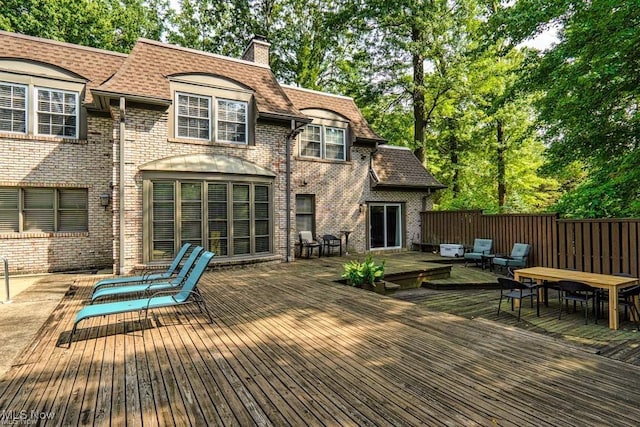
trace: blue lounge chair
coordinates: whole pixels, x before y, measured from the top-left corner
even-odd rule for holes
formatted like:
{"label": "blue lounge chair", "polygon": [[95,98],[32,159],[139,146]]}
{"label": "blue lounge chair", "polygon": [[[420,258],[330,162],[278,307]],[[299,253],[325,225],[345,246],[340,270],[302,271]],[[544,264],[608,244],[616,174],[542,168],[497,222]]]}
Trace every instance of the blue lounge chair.
{"label": "blue lounge chair", "polygon": [[141,314],[144,310],[146,319],[149,310],[158,308],[178,306],[192,302],[196,302],[202,312],[206,312],[210,322],[212,318],[206,308],[205,302],[201,295],[197,289],[197,285],[214,254],[206,250],[198,260],[195,266],[187,278],[182,288],[177,291],[162,292],[157,295],[146,298],[107,303],[103,304],[88,305],[79,311],[74,322],[73,328],[69,338],[69,347],[79,324],[82,320],[96,317],[137,311]]}
{"label": "blue lounge chair", "polygon": [[165,272],[157,273],[149,273],[138,276],[134,276],[111,278],[98,281],[94,286],[94,290],[104,286],[114,286],[133,283],[160,280],[166,280],[171,278],[177,271],[182,260],[183,260],[191,246],[189,243],[185,243],[181,248],[171,264]]}
{"label": "blue lounge chair", "polygon": [[492,250],[493,244],[492,239],[475,239],[473,248],[472,252],[464,253],[465,267],[469,261],[473,261],[476,264],[483,262],[483,256],[490,255]]}
{"label": "blue lounge chair", "polygon": [[509,256],[498,255],[497,254],[493,260],[493,266],[503,268],[509,269],[516,268],[521,268],[526,267],[529,253],[531,248],[529,244],[515,243]]}
{"label": "blue lounge chair", "polygon": [[192,269],[204,248],[197,246],[192,251],[189,257],[176,277],[170,281],[166,281],[116,286],[105,287],[94,289],[91,299],[91,304],[101,298],[126,295],[129,294],[153,294],[157,292],[177,288],[181,286]]}

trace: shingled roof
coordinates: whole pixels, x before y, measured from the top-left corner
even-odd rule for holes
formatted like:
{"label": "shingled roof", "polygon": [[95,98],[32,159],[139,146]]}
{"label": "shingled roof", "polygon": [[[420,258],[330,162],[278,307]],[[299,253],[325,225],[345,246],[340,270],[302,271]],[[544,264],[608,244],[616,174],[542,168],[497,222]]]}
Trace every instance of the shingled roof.
{"label": "shingled roof", "polygon": [[446,186],[437,181],[424,167],[415,155],[407,148],[403,147],[380,145],[372,157],[372,188],[422,191],[446,188]]}
{"label": "shingled roof", "polygon": [[218,75],[235,80],[253,90],[259,113],[293,118],[304,117],[286,96],[269,67],[251,62],[144,39],[139,39],[123,65],[113,77],[98,88],[101,92],[105,92],[171,101],[171,96],[168,76],[190,73],[204,73]]}
{"label": "shingled roof", "polygon": [[116,72],[126,59],[128,55],[119,53],[50,40],[13,33],[0,31],[0,58],[21,59],[50,64],[72,72],[87,80],[87,89],[84,102],[90,103],[92,99],[91,89],[96,88]]}
{"label": "shingled roof", "polygon": [[284,91],[298,110],[315,108],[329,110],[339,114],[347,118],[350,122],[355,134],[356,139],[374,142],[384,142],[386,141],[373,131],[359,110],[352,98],[288,86],[282,86]]}

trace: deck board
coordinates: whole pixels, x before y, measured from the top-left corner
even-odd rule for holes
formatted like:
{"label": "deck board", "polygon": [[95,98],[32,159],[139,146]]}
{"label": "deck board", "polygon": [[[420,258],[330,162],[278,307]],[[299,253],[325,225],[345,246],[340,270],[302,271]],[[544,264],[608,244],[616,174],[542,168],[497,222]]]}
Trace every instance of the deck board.
{"label": "deck board", "polygon": [[[336,257],[205,273],[200,286],[213,322],[194,305],[156,310],[140,323],[136,312],[83,321],[69,349],[66,344],[75,314],[86,302],[94,280],[85,277],[74,282],[78,290],[64,298],[34,342],[0,383],[0,408],[53,413],[55,423],[73,425],[296,425],[465,425],[572,426],[607,425],[634,426],[640,418],[640,383],[628,379],[640,377],[640,367],[598,355],[593,349],[489,319],[496,308],[495,291],[479,291],[474,295],[452,291],[434,291],[422,296],[413,296],[415,302],[390,298],[335,283],[344,259]],[[427,264],[416,256],[389,264],[389,271],[413,271]],[[462,316],[429,309],[437,302]],[[459,294],[458,307],[448,299]],[[464,318],[482,313],[482,318]]]}

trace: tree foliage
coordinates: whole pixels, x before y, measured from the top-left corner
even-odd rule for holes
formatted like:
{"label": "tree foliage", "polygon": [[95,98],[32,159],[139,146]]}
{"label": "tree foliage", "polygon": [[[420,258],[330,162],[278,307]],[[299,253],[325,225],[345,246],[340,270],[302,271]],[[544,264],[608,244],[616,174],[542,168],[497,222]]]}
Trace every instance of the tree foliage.
{"label": "tree foliage", "polygon": [[527,0],[518,2],[511,8],[507,8],[496,19],[496,27],[516,42],[530,36],[540,29],[553,24],[559,27],[559,43],[540,58],[539,64],[525,83],[546,93],[538,105],[543,124],[544,136],[550,145],[547,170],[557,170],[576,161],[581,161],[588,178],[566,194],[556,208],[567,216],[611,216],[640,215],[637,200],[637,175],[633,161],[638,159],[640,127],[640,42],[640,9],[635,1],[622,2],[611,0],[592,1],[562,0]]}
{"label": "tree foliage", "polygon": [[[555,209],[567,216],[640,216],[638,181],[640,118],[640,9],[636,2],[569,0],[518,0],[514,2],[483,0],[180,0],[178,10],[172,10],[168,0],[0,0],[0,29],[118,51],[129,51],[139,36],[239,58],[253,34],[265,35],[271,43],[271,67],[279,81],[312,89],[327,90],[352,96],[374,128],[392,144],[409,146],[447,188],[435,196],[439,208],[482,208],[492,212],[517,212]],[[549,50],[537,53],[519,47],[519,43],[551,27],[558,29],[559,43]]]}
{"label": "tree foliage", "polygon": [[129,51],[139,37],[159,39],[164,30],[164,21],[168,11],[168,0],[162,0],[0,0],[0,29],[93,47],[125,52]]}

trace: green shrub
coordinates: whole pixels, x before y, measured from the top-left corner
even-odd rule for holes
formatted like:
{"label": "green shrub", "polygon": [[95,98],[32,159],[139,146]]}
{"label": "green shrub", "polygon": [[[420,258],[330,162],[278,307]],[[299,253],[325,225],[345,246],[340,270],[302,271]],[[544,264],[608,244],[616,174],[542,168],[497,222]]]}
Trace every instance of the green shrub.
{"label": "green shrub", "polygon": [[368,284],[373,285],[375,281],[380,280],[384,278],[385,261],[383,259],[382,263],[378,264],[374,261],[373,257],[370,253],[363,262],[357,260],[353,260],[343,265],[344,272],[343,270],[342,278],[347,279],[348,283],[353,286],[361,286],[364,284]]}

